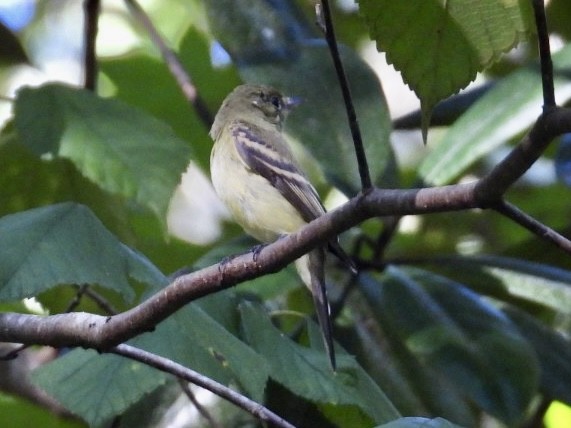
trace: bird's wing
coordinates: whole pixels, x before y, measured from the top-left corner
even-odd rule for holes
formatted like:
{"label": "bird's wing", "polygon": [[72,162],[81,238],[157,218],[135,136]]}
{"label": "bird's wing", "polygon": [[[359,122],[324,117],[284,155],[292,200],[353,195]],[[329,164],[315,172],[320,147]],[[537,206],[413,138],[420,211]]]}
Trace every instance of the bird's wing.
{"label": "bird's wing", "polygon": [[[238,154],[247,167],[269,181],[296,209],[305,221],[309,222],[324,214],[325,210],[315,189],[299,169],[296,164],[281,133],[261,130],[256,126],[237,121],[233,123],[230,128]],[[353,273],[357,272],[355,264],[340,246],[337,239],[332,239],[328,244],[330,251],[338,257]],[[276,137],[283,140],[275,142]],[[270,145],[268,141],[274,141]]]}
{"label": "bird's wing", "polygon": [[250,169],[266,179],[295,207],[305,221],[310,222],[326,212],[315,189],[299,169],[296,164],[281,133],[266,131],[252,125],[241,122],[236,122],[230,126],[230,131],[234,139],[236,149],[241,158]]}

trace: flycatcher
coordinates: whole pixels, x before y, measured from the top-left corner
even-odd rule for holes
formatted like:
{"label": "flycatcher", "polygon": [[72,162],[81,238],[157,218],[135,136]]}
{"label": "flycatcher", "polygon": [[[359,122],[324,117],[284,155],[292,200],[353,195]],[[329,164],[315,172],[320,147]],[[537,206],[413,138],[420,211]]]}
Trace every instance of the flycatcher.
{"label": "flycatcher", "polygon": [[[228,95],[216,115],[210,134],[215,143],[211,155],[211,177],[216,192],[228,208],[234,218],[249,235],[264,243],[271,243],[281,236],[295,232],[309,222],[324,214],[325,210],[315,189],[299,167],[282,132],[282,127],[288,111],[296,104],[294,99],[286,97],[272,87],[253,85],[241,85]],[[326,291],[324,269],[324,248],[317,248],[295,262],[298,273],[312,294],[326,349],[333,369],[336,367],[329,307]],[[335,240],[327,244],[330,250],[355,271],[354,265]]]}

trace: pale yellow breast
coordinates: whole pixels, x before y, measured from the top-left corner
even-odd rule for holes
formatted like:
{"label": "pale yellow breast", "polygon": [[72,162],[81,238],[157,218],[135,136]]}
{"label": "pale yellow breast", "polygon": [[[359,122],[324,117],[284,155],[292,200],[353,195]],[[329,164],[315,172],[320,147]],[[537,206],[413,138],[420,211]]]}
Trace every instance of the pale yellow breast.
{"label": "pale yellow breast", "polygon": [[[233,144],[215,144],[211,158],[211,174],[214,187],[218,195],[228,208],[237,223],[241,225],[246,232],[261,242],[272,242],[282,235],[295,232],[306,223],[292,205],[264,178],[250,171],[240,158]],[[230,135],[222,135],[221,138],[228,138]]]}

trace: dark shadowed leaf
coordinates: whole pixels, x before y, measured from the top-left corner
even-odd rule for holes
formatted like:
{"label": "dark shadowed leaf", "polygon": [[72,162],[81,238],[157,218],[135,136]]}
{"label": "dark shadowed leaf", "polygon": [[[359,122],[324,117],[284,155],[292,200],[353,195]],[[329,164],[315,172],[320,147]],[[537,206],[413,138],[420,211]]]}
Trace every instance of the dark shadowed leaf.
{"label": "dark shadowed leaf", "polygon": [[243,326],[246,338],[253,348],[266,357],[270,367],[270,376],[275,380],[296,394],[317,403],[357,406],[377,423],[392,420],[398,417],[398,413],[384,394],[363,370],[358,366],[354,360],[346,355],[338,355],[338,373],[333,372],[324,353],[303,347],[288,339],[272,325],[266,314],[259,306],[250,303],[240,305]]}
{"label": "dark shadowed leaf", "polygon": [[541,380],[540,389],[545,395],[554,399],[559,400],[571,405],[571,366],[568,361],[571,361],[571,342],[561,334],[522,311],[508,306],[505,311],[510,318],[517,326],[524,337],[526,337],[537,353],[541,369]]}
{"label": "dark shadowed leaf", "polygon": [[22,45],[19,40],[10,29],[5,26],[1,21],[0,23],[0,40],[2,41],[0,44],[0,66],[28,63],[29,61]]}
{"label": "dark shadowed leaf", "polygon": [[384,329],[388,329],[393,337],[398,338],[421,363],[440,372],[461,394],[476,402],[488,412],[509,423],[519,420],[533,395],[537,384],[537,367],[533,351],[505,316],[461,285],[423,271],[410,269],[404,270],[390,267],[380,288],[367,287],[363,288],[375,308],[375,313]]}
{"label": "dark shadowed leaf", "polygon": [[431,419],[418,417],[406,417],[375,427],[378,428],[461,428],[460,426],[452,423],[444,419],[440,418]]}

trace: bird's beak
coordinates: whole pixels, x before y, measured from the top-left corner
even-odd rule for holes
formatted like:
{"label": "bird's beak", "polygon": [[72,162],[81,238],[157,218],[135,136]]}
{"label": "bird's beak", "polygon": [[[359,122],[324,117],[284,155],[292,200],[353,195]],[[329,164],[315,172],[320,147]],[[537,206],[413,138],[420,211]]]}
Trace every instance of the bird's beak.
{"label": "bird's beak", "polygon": [[299,105],[303,102],[302,98],[293,96],[295,97],[283,97],[284,107],[286,110],[290,110],[295,107]]}

